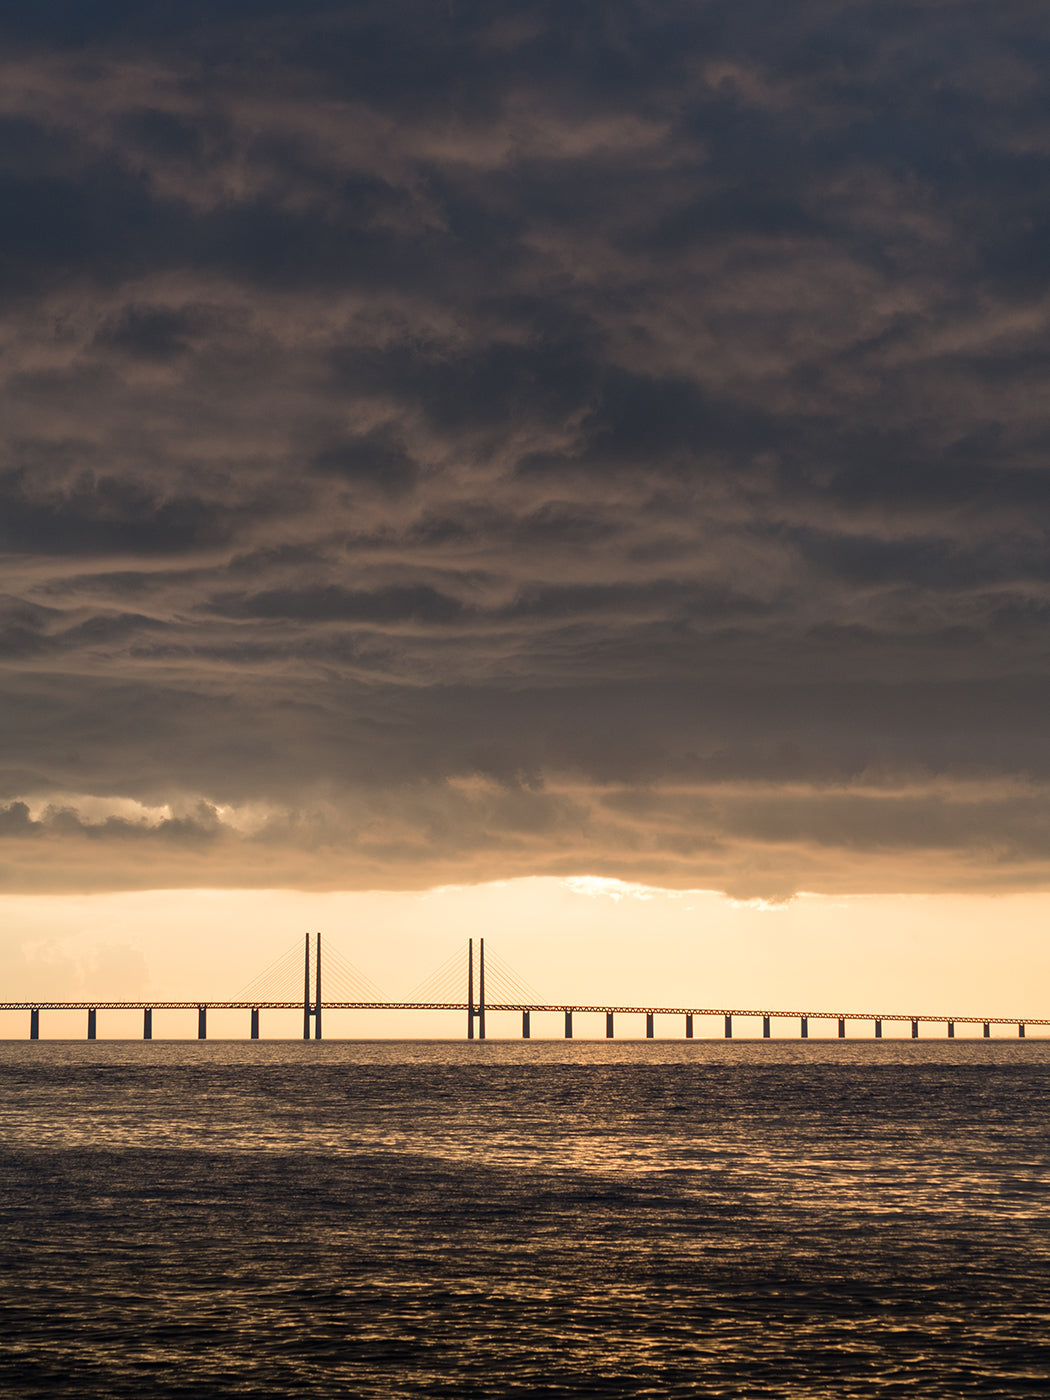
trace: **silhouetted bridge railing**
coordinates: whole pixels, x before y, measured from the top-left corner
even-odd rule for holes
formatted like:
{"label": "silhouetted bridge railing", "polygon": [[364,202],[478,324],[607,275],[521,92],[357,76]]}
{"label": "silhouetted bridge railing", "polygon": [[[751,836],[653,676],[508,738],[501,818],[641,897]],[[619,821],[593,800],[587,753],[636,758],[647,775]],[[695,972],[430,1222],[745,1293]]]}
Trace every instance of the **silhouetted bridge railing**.
{"label": "silhouetted bridge railing", "polygon": [[[475,1000],[473,940],[468,941],[467,1000],[321,999],[321,934],[317,935],[314,985],[311,989],[309,934],[306,941],[303,997],[270,999],[249,994],[230,1000],[96,1000],[44,1000],[0,1001],[0,1011],[29,1011],[31,1039],[39,1039],[40,1011],[87,1011],[87,1039],[96,1039],[97,1011],[143,1011],[143,1039],[152,1039],[153,1010],[197,1010],[199,1039],[206,1039],[208,1010],[247,1010],[251,1012],[250,1037],[259,1039],[261,1010],[303,1010],[305,1039],[315,1038],[320,1040],[323,1010],[374,1011],[437,1011],[467,1013],[467,1038],[474,1039],[476,1021],[480,1040],[486,1037],[486,1012],[516,1012],[522,1015],[522,1039],[531,1038],[531,1013],[563,1013],[565,1039],[573,1038],[573,1014],[605,1014],[605,1038],[613,1039],[616,1015],[645,1015],[647,1039],[654,1038],[656,1016],[684,1018],[684,1038],[694,1038],[694,1016],[723,1019],[725,1039],[732,1039],[734,1019],[762,1021],[762,1038],[770,1039],[773,1021],[797,1020],[802,1040],[808,1038],[809,1021],[837,1021],[838,1038],[846,1038],[847,1022],[873,1024],[875,1039],[881,1039],[883,1023],[911,1024],[911,1038],[918,1038],[920,1025],[945,1024],[948,1038],[954,1038],[956,1024],[982,1025],[984,1038],[990,1038],[992,1025],[1016,1025],[1018,1037],[1025,1038],[1026,1026],[1050,1026],[1050,1019],[932,1014],[819,1011],[687,1006],[657,1006],[527,1000],[486,1000],[484,939],[480,940],[478,996]],[[270,969],[258,981],[264,983]]]}

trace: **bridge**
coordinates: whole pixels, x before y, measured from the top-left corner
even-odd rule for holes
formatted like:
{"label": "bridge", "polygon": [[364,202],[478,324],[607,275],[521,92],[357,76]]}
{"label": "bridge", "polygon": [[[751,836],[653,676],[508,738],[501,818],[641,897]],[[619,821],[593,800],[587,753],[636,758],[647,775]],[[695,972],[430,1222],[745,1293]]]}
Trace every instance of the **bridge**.
{"label": "bridge", "polygon": [[[502,960],[497,960],[496,999],[486,996],[485,940],[480,938],[476,980],[473,939],[467,941],[464,1000],[450,999],[448,994],[461,952],[454,954],[405,1000],[388,1000],[352,965],[326,946],[325,962],[333,964],[336,999],[322,997],[322,941],[318,931],[312,964],[310,934],[305,936],[302,970],[302,995],[289,997],[287,983],[291,957],[298,964],[299,953],[285,954],[231,1000],[54,1000],[0,1001],[0,1011],[29,1011],[29,1039],[39,1039],[42,1011],[86,1011],[88,1040],[96,1040],[98,1011],[143,1011],[143,1039],[151,1041],[153,1010],[196,1010],[198,1039],[207,1039],[207,1011],[240,1009],[250,1011],[250,1039],[260,1039],[260,1013],[265,1010],[302,1010],[304,1040],[321,1039],[324,1010],[455,1012],[466,1016],[466,1038],[486,1039],[486,1013],[521,1013],[521,1038],[530,1039],[532,1013],[562,1013],[565,1039],[573,1038],[573,1014],[604,1013],[606,1039],[614,1039],[616,1015],[645,1015],[646,1039],[654,1039],[656,1016],[684,1021],[684,1038],[694,1039],[694,1017],[722,1020],[725,1039],[732,1039],[734,1020],[762,1020],[762,1038],[771,1039],[774,1021],[798,1022],[800,1039],[808,1039],[810,1021],[837,1021],[838,1038],[846,1039],[848,1022],[871,1024],[875,1039],[882,1039],[884,1023],[910,1023],[912,1039],[919,1039],[921,1025],[945,1025],[947,1038],[954,1039],[956,1025],[983,1025],[983,1038],[990,1038],[992,1026],[1016,1026],[1018,1038],[1025,1038],[1026,1028],[1050,1026],[1050,1019],[858,1011],[596,1004],[542,1001]],[[490,990],[492,985],[492,955],[490,950]]]}

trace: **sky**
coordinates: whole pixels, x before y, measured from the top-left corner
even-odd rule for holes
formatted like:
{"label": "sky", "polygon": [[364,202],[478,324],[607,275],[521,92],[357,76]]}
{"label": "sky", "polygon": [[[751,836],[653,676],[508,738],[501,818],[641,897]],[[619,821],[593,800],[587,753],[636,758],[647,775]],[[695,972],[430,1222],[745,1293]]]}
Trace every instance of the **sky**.
{"label": "sky", "polygon": [[[435,963],[448,937],[427,892],[458,890],[452,924],[470,925],[477,897],[539,983],[561,973],[555,946],[602,956],[616,940],[572,882],[587,878],[646,888],[683,969],[727,926],[737,985],[761,985],[750,929],[763,919],[815,987],[829,910],[843,947],[842,997],[870,986],[873,907],[923,930],[915,991],[934,997],[960,964],[966,992],[1030,998],[1050,896],[1050,473],[1050,290],[1050,12],[1034,0],[667,0],[659,2],[184,0],[184,4],[0,0],[0,947],[0,975],[13,988],[45,965],[69,985],[113,950],[112,978],[179,978],[151,932],[125,933],[125,910],[229,913],[245,968],[279,930],[258,924],[261,898],[292,940],[324,897],[354,961],[356,924],[386,898],[428,930]],[[548,929],[529,942],[518,925],[540,888]],[[627,984],[636,981],[645,947],[608,954]],[[982,951],[1000,946],[1011,981],[993,990]]]}

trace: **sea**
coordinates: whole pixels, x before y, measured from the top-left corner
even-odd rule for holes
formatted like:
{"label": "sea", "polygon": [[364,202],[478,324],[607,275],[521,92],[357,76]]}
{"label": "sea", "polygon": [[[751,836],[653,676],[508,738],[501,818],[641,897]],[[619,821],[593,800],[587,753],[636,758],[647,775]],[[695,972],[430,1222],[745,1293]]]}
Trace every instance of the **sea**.
{"label": "sea", "polygon": [[4,1397],[601,1397],[957,1397],[1050,1395],[1050,1041],[360,1042],[0,1042],[0,1394]]}

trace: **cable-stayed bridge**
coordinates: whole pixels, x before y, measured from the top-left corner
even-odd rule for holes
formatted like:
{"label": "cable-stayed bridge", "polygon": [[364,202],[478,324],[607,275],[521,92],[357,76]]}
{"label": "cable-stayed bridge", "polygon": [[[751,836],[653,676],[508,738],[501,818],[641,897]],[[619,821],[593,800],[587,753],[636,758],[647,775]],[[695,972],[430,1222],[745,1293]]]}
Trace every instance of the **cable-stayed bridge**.
{"label": "cable-stayed bridge", "polygon": [[229,1000],[52,1000],[0,1001],[0,1011],[29,1011],[31,1039],[38,1039],[42,1011],[87,1011],[87,1040],[97,1039],[97,1013],[108,1010],[142,1010],[144,1040],[153,1039],[152,1014],[154,1010],[197,1010],[198,1039],[207,1039],[207,1011],[241,1009],[250,1011],[250,1039],[260,1039],[260,1013],[265,1010],[302,1010],[304,1040],[322,1039],[323,1012],[332,1010],[457,1012],[466,1015],[466,1038],[486,1039],[486,1013],[521,1013],[521,1038],[530,1039],[532,1013],[562,1013],[565,1039],[573,1038],[573,1014],[604,1013],[606,1038],[614,1039],[616,1015],[645,1015],[646,1038],[654,1038],[656,1017],[672,1017],[684,1022],[684,1038],[693,1039],[695,1017],[723,1020],[725,1039],[732,1039],[734,1019],[761,1019],[763,1039],[771,1039],[774,1022],[798,1022],[800,1039],[808,1038],[810,1021],[837,1021],[838,1038],[846,1038],[848,1022],[872,1024],[875,1039],[882,1039],[883,1023],[911,1023],[911,1037],[918,1039],[921,1025],[944,1024],[948,1039],[954,1039],[956,1024],[982,1024],[984,1038],[990,1038],[992,1026],[1017,1026],[1017,1036],[1024,1039],[1027,1027],[1050,1027],[1050,1019],[913,1013],[735,1008],[691,1006],[624,1005],[553,1002],[545,1000],[508,964],[489,949],[487,965],[484,939],[480,939],[475,961],[474,939],[455,951],[402,1000],[389,1000],[373,982],[327,941],[323,946],[320,932],[285,952]]}

